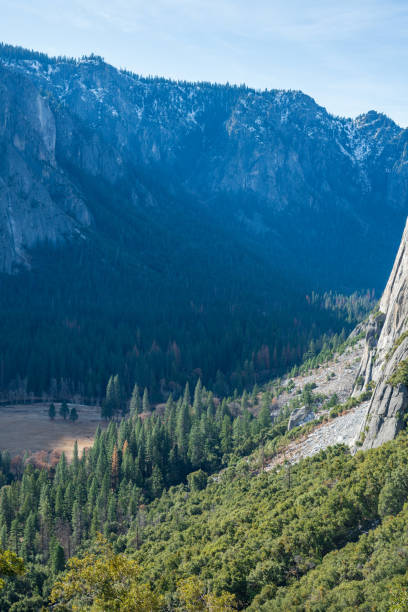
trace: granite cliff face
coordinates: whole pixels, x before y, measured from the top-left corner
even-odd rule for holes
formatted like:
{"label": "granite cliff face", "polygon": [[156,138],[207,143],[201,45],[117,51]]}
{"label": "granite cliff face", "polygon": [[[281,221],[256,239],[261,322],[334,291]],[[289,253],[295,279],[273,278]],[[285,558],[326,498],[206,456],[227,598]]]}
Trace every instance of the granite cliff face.
{"label": "granite cliff face", "polygon": [[91,216],[76,188],[58,166],[55,153],[56,141],[56,128],[55,117],[46,99],[24,74],[14,75],[0,64],[0,147],[1,151],[0,172],[0,271],[11,272],[19,265],[29,266],[29,249],[40,243],[67,240],[78,234],[91,223]]}
{"label": "granite cliff face", "polygon": [[375,386],[368,413],[367,418],[363,425],[361,437],[363,444],[362,448],[369,448],[378,446],[387,441],[393,439],[404,424],[403,418],[408,407],[408,385],[392,383],[390,379],[397,370],[399,366],[408,356],[408,221],[402,239],[392,271],[379,305],[379,311],[375,314],[371,315],[367,331],[365,352],[357,379],[360,387],[369,385]]}
{"label": "granite cliff face", "polygon": [[[144,214],[156,219],[171,237],[173,225],[190,213],[210,234],[227,227],[232,236],[276,268],[295,271],[316,285],[333,288],[381,287],[391,258],[393,248],[408,202],[407,133],[386,117],[373,111],[354,120],[334,117],[301,92],[272,90],[261,92],[241,87],[220,86],[144,78],[115,69],[96,56],[79,60],[56,59],[3,46],[0,52],[0,145],[2,150],[0,176],[0,270],[9,272],[21,263],[29,265],[30,249],[38,243],[66,241],[80,234],[86,238],[111,223],[100,212],[103,195],[116,203],[110,207],[109,215],[122,216],[124,207],[134,215]],[[369,260],[366,254],[374,242],[378,247]]]}

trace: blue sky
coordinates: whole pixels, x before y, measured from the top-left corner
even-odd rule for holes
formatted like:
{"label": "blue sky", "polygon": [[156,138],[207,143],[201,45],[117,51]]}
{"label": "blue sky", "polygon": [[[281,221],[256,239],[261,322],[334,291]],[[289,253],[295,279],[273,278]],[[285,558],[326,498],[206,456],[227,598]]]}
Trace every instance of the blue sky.
{"label": "blue sky", "polygon": [[281,88],[300,89],[313,97],[332,113],[345,116],[354,116],[372,109],[385,112],[402,126],[408,126],[408,0],[398,0],[107,0],[1,0],[0,40],[55,54],[80,55],[95,52],[116,66],[128,68],[142,74],[152,74],[191,80],[243,83],[259,88]]}

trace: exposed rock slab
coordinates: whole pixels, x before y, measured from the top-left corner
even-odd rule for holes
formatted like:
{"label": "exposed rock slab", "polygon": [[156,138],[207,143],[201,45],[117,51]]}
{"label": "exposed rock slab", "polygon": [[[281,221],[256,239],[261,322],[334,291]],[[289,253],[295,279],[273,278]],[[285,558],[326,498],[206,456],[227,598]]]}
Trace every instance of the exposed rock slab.
{"label": "exposed rock slab", "polygon": [[344,444],[353,448],[358,439],[359,432],[367,414],[368,406],[368,401],[342,415],[328,422],[315,427],[312,431],[302,439],[293,441],[267,465],[266,470],[270,470],[286,461],[291,463],[295,463],[306,457],[311,456],[331,446],[338,444]]}
{"label": "exposed rock slab", "polygon": [[314,411],[306,406],[302,406],[302,407],[298,409],[293,411],[290,416],[288,424],[288,431],[296,427],[304,424],[314,419],[315,418]]}
{"label": "exposed rock slab", "polygon": [[[379,312],[372,321],[367,334],[365,351],[360,370],[360,376],[364,377],[365,384],[372,382],[375,386],[367,417],[362,427],[361,436],[363,440],[363,448],[369,448],[376,447],[394,438],[403,426],[403,418],[408,406],[408,386],[401,384],[394,386],[390,383],[390,378],[396,370],[400,362],[408,358],[408,337],[404,337],[408,327],[408,223],[407,223],[390,277],[379,305]],[[378,336],[379,326],[382,321],[381,330]]]}

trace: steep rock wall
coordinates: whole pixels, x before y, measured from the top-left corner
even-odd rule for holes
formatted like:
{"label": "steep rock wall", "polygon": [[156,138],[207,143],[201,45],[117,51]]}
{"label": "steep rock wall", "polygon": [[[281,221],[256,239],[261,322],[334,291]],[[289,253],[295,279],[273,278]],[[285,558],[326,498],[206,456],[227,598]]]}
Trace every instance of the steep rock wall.
{"label": "steep rock wall", "polygon": [[22,266],[29,267],[29,256],[28,249],[42,242],[57,243],[71,238],[79,233],[91,223],[91,216],[77,189],[57,165],[55,156],[56,134],[55,117],[47,101],[32,82],[22,74],[17,75],[0,64],[0,272],[12,272]]}
{"label": "steep rock wall", "polygon": [[403,418],[408,406],[408,387],[403,384],[391,384],[390,378],[395,372],[402,361],[408,358],[408,288],[408,221],[407,223],[391,274],[379,305],[379,312],[371,316],[367,331],[365,351],[357,380],[364,378],[364,385],[375,384],[374,392],[371,401],[367,417],[363,425],[361,436],[363,449],[375,447],[389,440],[393,439],[404,424]]}

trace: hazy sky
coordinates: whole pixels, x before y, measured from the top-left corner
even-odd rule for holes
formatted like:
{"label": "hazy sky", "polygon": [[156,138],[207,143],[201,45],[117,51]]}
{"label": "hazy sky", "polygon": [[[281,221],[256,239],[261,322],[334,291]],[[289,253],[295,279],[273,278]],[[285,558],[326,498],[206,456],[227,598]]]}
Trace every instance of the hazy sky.
{"label": "hazy sky", "polygon": [[115,66],[128,68],[144,75],[151,74],[191,80],[243,83],[259,88],[284,88],[299,89],[309,94],[334,114],[354,116],[371,109],[385,112],[403,126],[408,126],[408,0],[108,0],[0,0],[0,40],[57,55],[63,54],[76,56],[93,52],[101,55]]}

